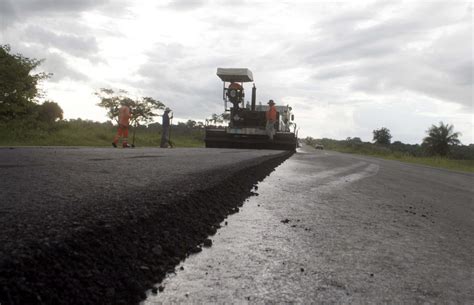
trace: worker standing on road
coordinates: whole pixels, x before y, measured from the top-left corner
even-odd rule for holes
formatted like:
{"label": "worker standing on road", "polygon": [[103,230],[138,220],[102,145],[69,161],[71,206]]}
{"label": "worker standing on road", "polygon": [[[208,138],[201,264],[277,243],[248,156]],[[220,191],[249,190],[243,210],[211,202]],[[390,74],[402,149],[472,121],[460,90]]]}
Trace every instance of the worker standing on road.
{"label": "worker standing on road", "polygon": [[122,147],[125,148],[130,148],[130,145],[128,143],[128,132],[129,124],[131,116],[131,110],[126,101],[122,101],[121,104],[122,105],[120,109],[119,110],[119,125],[117,133],[112,143],[113,147],[117,148],[117,144],[120,138],[121,136],[122,138]]}
{"label": "worker standing on road", "polygon": [[277,118],[277,112],[275,106],[275,104],[273,100],[269,100],[268,104],[269,108],[266,113],[266,130],[267,134],[269,137],[270,141],[273,141],[273,139],[275,132],[275,125]]}
{"label": "worker standing on road", "polygon": [[162,131],[160,147],[163,148],[167,148],[169,144],[170,140],[169,139],[170,123],[170,119],[174,118],[173,117],[172,115],[170,118],[169,113],[172,110],[169,108],[167,106],[162,117]]}

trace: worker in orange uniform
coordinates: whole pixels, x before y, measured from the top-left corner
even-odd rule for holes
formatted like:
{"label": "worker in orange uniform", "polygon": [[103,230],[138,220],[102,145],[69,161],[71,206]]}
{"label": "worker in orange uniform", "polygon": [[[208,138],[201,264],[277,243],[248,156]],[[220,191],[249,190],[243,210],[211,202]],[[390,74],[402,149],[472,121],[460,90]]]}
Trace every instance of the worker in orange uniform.
{"label": "worker in orange uniform", "polygon": [[128,106],[126,102],[121,102],[122,106],[119,110],[119,125],[117,133],[112,143],[113,147],[117,148],[116,147],[120,137],[122,137],[122,147],[125,148],[130,148],[130,145],[128,143],[128,132],[129,124],[131,116],[131,110],[129,106]]}
{"label": "worker in orange uniform", "polygon": [[229,89],[243,90],[243,87],[239,84],[234,82],[230,84],[228,88]]}
{"label": "worker in orange uniform", "polygon": [[275,132],[275,124],[277,120],[277,112],[275,106],[275,104],[273,100],[269,100],[268,104],[269,108],[266,113],[266,130],[267,134],[269,137],[270,141],[273,141],[273,139]]}

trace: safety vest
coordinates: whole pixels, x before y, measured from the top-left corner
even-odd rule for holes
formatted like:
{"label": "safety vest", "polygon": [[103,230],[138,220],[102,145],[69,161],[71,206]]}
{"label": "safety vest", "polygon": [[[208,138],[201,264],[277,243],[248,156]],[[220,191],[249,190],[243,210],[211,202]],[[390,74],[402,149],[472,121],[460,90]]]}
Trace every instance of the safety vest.
{"label": "safety vest", "polygon": [[125,105],[124,105],[120,108],[119,113],[119,124],[124,126],[128,126],[129,124],[129,120],[131,116],[129,107]]}
{"label": "safety vest", "polygon": [[277,115],[276,107],[273,105],[271,105],[267,111],[266,113],[266,117],[267,121],[275,122],[277,118],[276,119]]}

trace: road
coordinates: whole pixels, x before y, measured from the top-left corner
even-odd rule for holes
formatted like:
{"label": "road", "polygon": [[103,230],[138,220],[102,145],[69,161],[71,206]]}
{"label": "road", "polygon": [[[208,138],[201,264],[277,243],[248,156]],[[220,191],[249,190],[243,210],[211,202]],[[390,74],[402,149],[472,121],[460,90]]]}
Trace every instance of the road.
{"label": "road", "polygon": [[[89,219],[95,221],[98,217],[112,218],[128,211],[131,202],[126,206],[117,204],[123,198],[130,197],[132,201],[144,201],[146,193],[163,194],[172,194],[174,200],[179,197],[184,197],[196,190],[203,189],[234,173],[241,166],[248,166],[262,158],[279,155],[281,151],[180,149],[167,150],[150,148],[130,149],[61,147],[39,148],[32,148],[0,149],[0,171],[2,178],[0,185],[1,218],[0,225],[0,242],[14,243],[15,241],[1,239],[9,237],[9,233],[14,233],[18,240],[23,241],[33,234],[35,239],[49,237],[53,234],[60,234],[75,221],[83,222]],[[50,225],[38,231],[38,226],[42,226],[46,217]],[[208,175],[213,171],[224,168],[221,173]],[[57,232],[59,225],[62,229]]]}
{"label": "road", "polygon": [[290,154],[281,151],[216,149],[167,149],[145,148],[133,149],[53,147],[49,148],[0,148],[0,304],[136,304],[145,297],[145,291],[188,255],[201,250],[200,244],[214,231],[225,216],[238,210],[238,206],[248,197],[254,184],[261,180]]}
{"label": "road", "polygon": [[474,304],[474,175],[379,159],[304,148],[281,165],[268,177],[258,184],[258,195],[248,199],[239,213],[229,216],[212,238],[213,246],[186,259],[160,284],[163,291],[156,294],[149,292],[145,305],[174,303],[323,303],[378,304],[382,303],[403,304]]}

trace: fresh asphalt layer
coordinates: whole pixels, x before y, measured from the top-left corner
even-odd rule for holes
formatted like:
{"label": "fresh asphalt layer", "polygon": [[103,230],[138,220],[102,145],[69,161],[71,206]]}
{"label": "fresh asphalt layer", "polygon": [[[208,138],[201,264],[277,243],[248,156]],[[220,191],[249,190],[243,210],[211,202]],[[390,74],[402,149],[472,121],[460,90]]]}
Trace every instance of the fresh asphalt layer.
{"label": "fresh asphalt layer", "polygon": [[[28,148],[0,149],[0,168],[2,180],[0,187],[1,216],[0,227],[0,243],[10,245],[17,242],[22,243],[31,238],[52,238],[77,222],[102,220],[129,212],[127,206],[118,206],[113,202],[119,202],[122,197],[131,197],[140,202],[144,191],[151,190],[167,194],[171,201],[197,190],[205,188],[232,174],[238,167],[232,169],[228,167],[251,165],[259,162],[258,158],[280,155],[281,151],[202,149],[146,149],[65,148],[53,147],[51,148]],[[216,170],[221,173],[207,177],[206,173]],[[14,240],[4,240],[12,235],[16,236]],[[99,207],[93,203],[101,203]]]}
{"label": "fresh asphalt layer", "polygon": [[212,239],[212,247],[188,258],[161,282],[156,284],[162,292],[148,294],[145,305],[177,303],[264,303],[383,304],[474,304],[474,175],[470,174],[374,158],[316,150],[305,146],[257,185],[259,194],[248,199],[238,213],[228,217]]}
{"label": "fresh asphalt layer", "polygon": [[283,151],[215,149],[164,149],[144,148],[130,149],[96,148],[30,148],[1,148],[0,154],[0,304],[135,304],[145,297],[145,291],[149,288],[189,254],[201,251],[201,245],[208,235],[214,233],[225,216],[238,211],[237,207],[250,195],[253,185],[262,179],[291,154]]}

